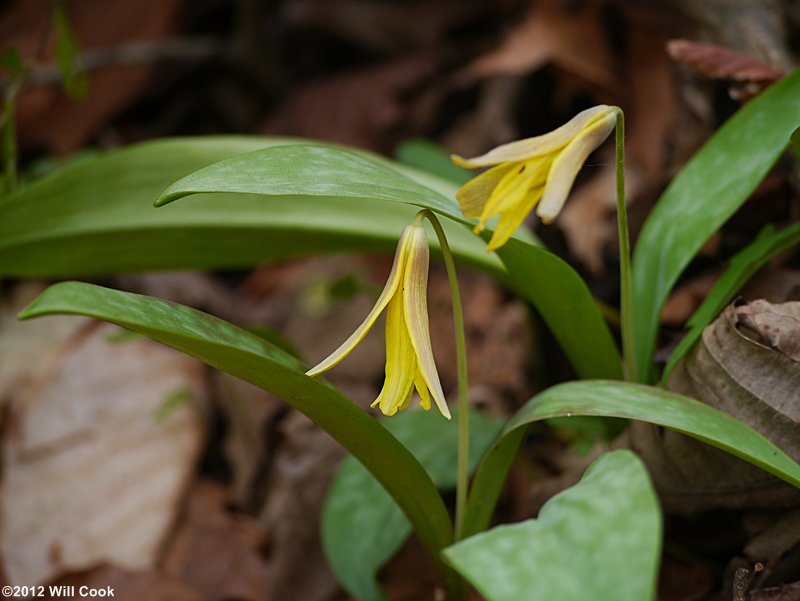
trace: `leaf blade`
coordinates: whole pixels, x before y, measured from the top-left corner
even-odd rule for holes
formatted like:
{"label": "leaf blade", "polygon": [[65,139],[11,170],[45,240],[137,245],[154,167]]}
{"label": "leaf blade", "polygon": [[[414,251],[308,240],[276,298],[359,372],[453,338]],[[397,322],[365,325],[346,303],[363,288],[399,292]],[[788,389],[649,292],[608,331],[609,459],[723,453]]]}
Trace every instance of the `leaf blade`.
{"label": "leaf blade", "polygon": [[527,426],[541,420],[579,416],[613,417],[648,422],[681,432],[735,455],[800,488],[800,466],[781,450],[753,429],[732,417],[696,400],[652,386],[619,381],[586,380],[569,382],[551,387],[528,401],[509,421],[501,437],[486,454],[479,465],[468,501],[466,530],[475,534],[486,527]]}
{"label": "leaf blade", "polygon": [[[382,601],[386,599],[376,580],[376,573],[398,550],[411,532],[411,527],[391,498],[358,462],[351,455],[345,459],[337,473],[327,495],[321,523],[323,549],[329,564],[341,585],[352,595],[361,601]],[[428,413],[418,410],[404,412],[382,422],[417,458],[439,488],[445,490],[455,488],[457,453],[458,420],[432,420]],[[497,436],[503,426],[502,422],[471,412],[470,417],[470,471],[474,469],[481,455]],[[353,536],[353,532],[359,532],[359,536]]]}
{"label": "leaf blade", "polygon": [[592,464],[578,484],[550,499],[543,507],[537,519],[495,528],[455,544],[444,551],[446,559],[480,591],[488,601],[515,601],[519,599],[578,601],[589,599],[600,601],[640,601],[654,598],[661,539],[661,517],[657,499],[645,467],[631,451],[621,450],[605,454]]}
{"label": "leaf blade", "polygon": [[761,231],[754,241],[736,254],[731,260],[728,267],[698,308],[686,322],[690,329],[671,354],[663,373],[662,382],[666,382],[678,362],[701,337],[703,331],[734,297],[738,290],[769,261],[778,254],[800,242],[800,223],[796,223],[777,232],[770,226]]}
{"label": "leaf blade", "polygon": [[[189,206],[181,202],[156,210],[151,204],[170,183],[201,168],[231,156],[272,145],[297,143],[294,139],[241,136],[212,136],[199,138],[176,138],[138,144],[65,168],[26,187],[13,196],[0,199],[0,275],[19,277],[70,277],[153,270],[246,268],[265,260],[292,257],[319,251],[372,250],[391,252],[402,229],[416,213],[413,207],[399,203],[373,202],[364,210],[363,200],[343,198],[324,203],[308,197],[265,197],[245,194],[197,195]],[[496,275],[503,271],[498,259],[486,253],[480,240],[459,224],[443,223],[456,256]],[[411,174],[432,185],[447,185],[409,170]]]}
{"label": "leaf blade", "polygon": [[655,348],[660,311],[671,289],[687,265],[705,242],[747,199],[784,150],[791,134],[795,130],[800,112],[800,70],[796,70],[769,88],[742,108],[718,130],[715,134],[692,158],[670,184],[648,217],[641,232],[634,252],[632,272],[633,293],[632,314],[634,325],[634,357],[637,380],[644,382],[653,381],[652,353]]}
{"label": "leaf blade", "polygon": [[323,381],[305,376],[300,361],[256,336],[202,312],[166,301],[77,282],[64,282],[50,287],[20,313],[21,320],[53,314],[80,314],[111,322],[154,339],[195,357],[210,365],[272,392],[308,416],[359,459],[393,496],[413,524],[423,542],[432,554],[441,574],[446,578],[451,573],[438,560],[438,550],[453,540],[449,515],[436,488],[423,468],[396,438],[371,417]]}

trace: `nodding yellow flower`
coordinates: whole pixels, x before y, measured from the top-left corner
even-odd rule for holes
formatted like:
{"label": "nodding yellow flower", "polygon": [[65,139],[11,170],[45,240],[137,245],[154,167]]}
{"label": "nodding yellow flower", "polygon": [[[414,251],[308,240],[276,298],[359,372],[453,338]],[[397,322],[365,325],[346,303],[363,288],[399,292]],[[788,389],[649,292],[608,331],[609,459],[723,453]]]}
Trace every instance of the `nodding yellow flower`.
{"label": "nodding yellow flower", "polygon": [[618,108],[601,105],[582,111],[566,124],[547,134],[502,145],[478,157],[467,159],[454,155],[450,157],[456,165],[469,168],[494,166],[468,182],[458,191],[457,196],[462,212],[466,217],[480,220],[474,231],[480,233],[490,218],[499,214],[501,218],[486,249],[490,252],[505,244],[533,208],[538,204],[537,213],[544,223],[549,223],[558,215],[580,169],[588,157],[609,135],[616,123]]}
{"label": "nodding yellow flower", "polygon": [[389,416],[408,407],[415,388],[420,396],[420,405],[429,411],[432,397],[441,413],[447,418],[451,417],[441,386],[432,353],[427,310],[427,288],[429,261],[429,245],[420,215],[405,228],[399,241],[388,280],[374,307],[362,323],[345,342],[328,357],[306,373],[310,376],[318,375],[333,367],[346,357],[365,336],[383,310],[387,308],[386,323],[386,351],[385,380],[382,390],[372,406],[378,406],[385,415]]}

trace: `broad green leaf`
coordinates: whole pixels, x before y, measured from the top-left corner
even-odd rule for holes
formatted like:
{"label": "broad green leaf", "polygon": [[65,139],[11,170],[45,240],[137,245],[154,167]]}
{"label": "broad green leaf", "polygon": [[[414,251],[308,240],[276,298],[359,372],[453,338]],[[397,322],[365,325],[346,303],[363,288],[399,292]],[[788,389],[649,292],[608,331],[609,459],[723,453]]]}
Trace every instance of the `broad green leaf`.
{"label": "broad green leaf", "polygon": [[[276,197],[266,202],[262,196],[241,194],[197,195],[190,205],[179,203],[156,210],[151,204],[171,182],[219,160],[268,146],[298,143],[294,139],[238,136],[159,140],[136,145],[72,165],[34,183],[10,197],[0,199],[0,276],[25,277],[69,277],[156,270],[241,268],[252,266],[262,261],[328,251],[373,250],[393,252],[399,234],[415,213],[415,208],[397,203],[371,203],[367,208],[362,200],[344,198],[322,204],[316,198]],[[462,226],[444,223],[454,253],[463,259],[497,274],[503,270],[498,259],[486,253],[482,242]],[[426,184],[436,185],[431,176],[421,175]]]}
{"label": "broad green leaf", "polygon": [[620,450],[603,455],[591,465],[579,483],[552,498],[543,506],[537,519],[498,527],[455,544],[444,551],[445,558],[490,601],[646,601],[654,598],[661,543],[661,517],[658,502],[647,472],[641,461],[630,451]]}
{"label": "broad green leaf", "polygon": [[394,154],[396,159],[402,163],[433,174],[461,186],[474,177],[474,173],[470,171],[457,166],[450,160],[448,151],[430,140],[420,138],[403,141],[396,149]]}
{"label": "broad green leaf", "polygon": [[746,200],[786,148],[789,138],[800,122],[800,71],[795,71],[749,102],[724,124],[673,180],[650,214],[640,234],[634,253],[632,276],[633,295],[632,310],[634,333],[634,355],[636,378],[640,381],[653,381],[654,375],[651,358],[656,344],[660,311],[670,291],[685,268],[705,242]]}
{"label": "broad green leaf", "polygon": [[[22,312],[20,318],[25,319],[53,314],[80,314],[111,322],[180,350],[210,365],[271,392],[308,416],[357,458],[384,487],[399,505],[432,555],[442,575],[446,578],[452,574],[438,559],[439,550],[452,542],[452,527],[449,514],[434,484],[424,469],[409,451],[377,421],[321,379],[307,377],[303,372],[305,368],[297,359],[253,334],[199,311],[162,300],[77,282],[67,282],[52,286]],[[443,419],[432,412],[427,416],[434,420]]]}
{"label": "broad green leaf", "polygon": [[199,193],[228,192],[274,196],[312,196],[327,202],[337,198],[356,198],[368,201],[385,201],[406,203],[429,209],[454,220],[465,223],[456,202],[371,159],[351,151],[319,144],[295,144],[262,149],[226,159],[186,176],[166,189],[157,201],[156,206],[162,206],[186,196]]}
{"label": "broad green leaf", "polygon": [[[458,223],[466,224],[455,201],[411,180],[384,165],[352,152],[328,146],[304,144],[268,148],[221,161],[179,180],[165,191],[158,202],[162,205],[195,193],[229,192],[270,195],[269,202],[287,195],[295,197],[317,197],[321,207],[343,198],[362,199],[362,211],[366,212],[381,204],[411,204],[429,209]],[[533,303],[563,347],[580,377],[621,378],[618,352],[612,337],[586,285],[577,273],[563,261],[548,251],[518,239],[513,239],[496,253],[506,266],[510,282],[522,295]]]}
{"label": "broad green leaf", "polygon": [[586,416],[616,417],[652,423],[681,432],[721,449],[755,465],[795,486],[800,488],[800,466],[776,446],[753,429],[729,415],[693,399],[652,386],[623,382],[595,380],[584,380],[560,384],[550,388],[529,400],[510,420],[503,434],[482,460],[478,468],[468,502],[465,530],[471,533],[478,532],[485,527],[496,503],[526,426],[537,421],[561,417]]}
{"label": "broad green leaf", "polygon": [[690,329],[671,354],[664,372],[663,381],[667,380],[680,359],[685,355],[700,338],[704,329],[731,301],[744,284],[775,256],[800,242],[800,223],[796,223],[777,232],[771,225],[763,229],[755,240],[732,258],[728,267],[706,297],[701,305],[689,319],[686,324]]}
{"label": "broad green leaf", "polygon": [[[387,599],[376,582],[376,573],[397,552],[411,532],[411,525],[393,500],[363,466],[350,455],[342,464],[329,491],[322,517],[322,543],[329,564],[344,588],[359,601],[382,601]],[[383,425],[416,457],[439,488],[445,490],[454,488],[456,484],[458,424],[456,410],[452,420],[432,419],[428,412],[413,410],[382,420]],[[499,434],[503,423],[472,411],[470,418],[470,470],[474,469],[485,450]]]}

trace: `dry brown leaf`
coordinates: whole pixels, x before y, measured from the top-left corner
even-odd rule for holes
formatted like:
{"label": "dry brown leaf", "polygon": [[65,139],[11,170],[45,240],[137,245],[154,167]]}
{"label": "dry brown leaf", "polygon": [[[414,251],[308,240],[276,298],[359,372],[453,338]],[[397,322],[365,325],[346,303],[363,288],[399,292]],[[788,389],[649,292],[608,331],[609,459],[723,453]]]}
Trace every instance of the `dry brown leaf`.
{"label": "dry brown leaf", "polygon": [[[115,326],[90,324],[61,346],[59,360],[43,365],[33,381],[15,390],[7,407],[7,435],[3,442],[2,551],[7,576],[13,584],[30,585],[44,582],[64,572],[82,570],[106,561],[133,569],[149,569],[155,564],[158,550],[172,522],[185,487],[192,474],[203,436],[203,427],[195,402],[202,398],[203,366],[186,356],[140,337],[112,343],[108,338],[122,332]],[[172,411],[165,411],[165,401],[173,404]],[[181,396],[186,401],[175,406]]]}
{"label": "dry brown leaf", "polygon": [[162,566],[166,573],[174,576],[199,593],[207,601],[221,601],[233,599],[244,601],[262,601],[267,583],[265,566],[258,550],[263,544],[263,533],[252,518],[226,511],[227,491],[221,485],[208,481],[200,481],[188,494],[189,504],[179,526],[166,551]]}
{"label": "dry brown leaf", "polygon": [[56,316],[25,322],[19,321],[16,317],[17,313],[33,300],[45,289],[45,285],[33,282],[25,282],[8,292],[0,310],[0,403],[6,403],[11,392],[23,386],[30,385],[31,380],[39,373],[50,370],[62,359],[63,347],[76,333],[87,326],[90,318]]}
{"label": "dry brown leaf", "polygon": [[604,89],[611,90],[616,87],[616,78],[601,15],[601,5],[595,2],[582,3],[576,8],[567,8],[565,4],[556,0],[544,0],[533,3],[533,8],[518,27],[512,30],[500,46],[470,63],[455,79],[463,81],[468,81],[501,75],[523,75],[536,70],[550,62]]}
{"label": "dry brown leaf", "polygon": [[[700,342],[676,367],[668,383],[668,389],[697,399],[737,418],[761,433],[795,460],[800,460],[800,441],[797,436],[800,407],[797,394],[800,389],[800,357],[796,356],[796,342],[800,337],[800,302],[773,304],[760,300],[749,303],[731,305],[704,331]],[[649,466],[656,486],[666,506],[674,511],[691,512],[720,507],[752,508],[765,507],[793,507],[800,504],[800,493],[794,488],[746,462],[686,436],[638,422],[631,429],[632,444]]]}
{"label": "dry brown leaf", "polygon": [[677,39],[667,42],[667,51],[672,59],[678,62],[689,66],[701,74],[713,79],[718,79],[737,82],[748,82],[771,83],[778,80],[783,74],[783,72],[754,57],[727,47],[716,44],[705,43],[682,39]]}
{"label": "dry brown leaf", "polygon": [[[90,73],[88,96],[82,101],[71,100],[56,86],[27,90],[20,97],[18,107],[18,129],[21,142],[25,146],[43,147],[58,155],[74,151],[86,142],[94,132],[138,96],[143,90],[153,69],[152,65],[108,67]],[[156,41],[165,39],[172,30],[184,0],[83,0],[64,3],[72,31],[83,50],[98,49],[130,42]],[[53,3],[49,0],[16,1],[0,22],[0,50],[15,46],[26,61],[33,61],[41,37],[51,17]],[[50,27],[42,63],[55,63],[55,31]]]}

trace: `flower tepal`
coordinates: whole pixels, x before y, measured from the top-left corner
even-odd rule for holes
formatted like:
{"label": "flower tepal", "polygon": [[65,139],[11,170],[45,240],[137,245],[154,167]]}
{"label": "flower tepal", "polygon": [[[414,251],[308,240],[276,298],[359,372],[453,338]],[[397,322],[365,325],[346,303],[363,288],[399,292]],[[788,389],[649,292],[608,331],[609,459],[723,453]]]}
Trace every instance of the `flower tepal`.
{"label": "flower tepal", "polygon": [[376,321],[381,312],[386,308],[386,353],[385,380],[382,390],[372,406],[378,406],[385,415],[394,415],[397,411],[407,408],[415,390],[419,393],[421,406],[430,410],[432,398],[443,415],[447,418],[451,417],[441,386],[432,353],[427,310],[427,286],[429,262],[429,249],[427,237],[422,222],[422,217],[418,216],[401,234],[388,280],[375,305],[362,323],[345,342],[328,357],[307,372],[308,376],[315,376],[333,367],[346,357],[365,336]]}
{"label": "flower tepal", "polygon": [[558,215],[580,169],[588,157],[610,134],[616,123],[618,108],[601,105],[582,111],[566,124],[547,134],[502,145],[483,155],[469,159],[453,155],[452,159],[457,165],[468,168],[493,167],[466,183],[456,194],[463,214],[469,218],[480,218],[475,233],[484,229],[488,220],[497,215],[501,216],[486,250],[492,251],[506,243],[531,210],[537,207],[537,214],[544,223],[549,223]]}

